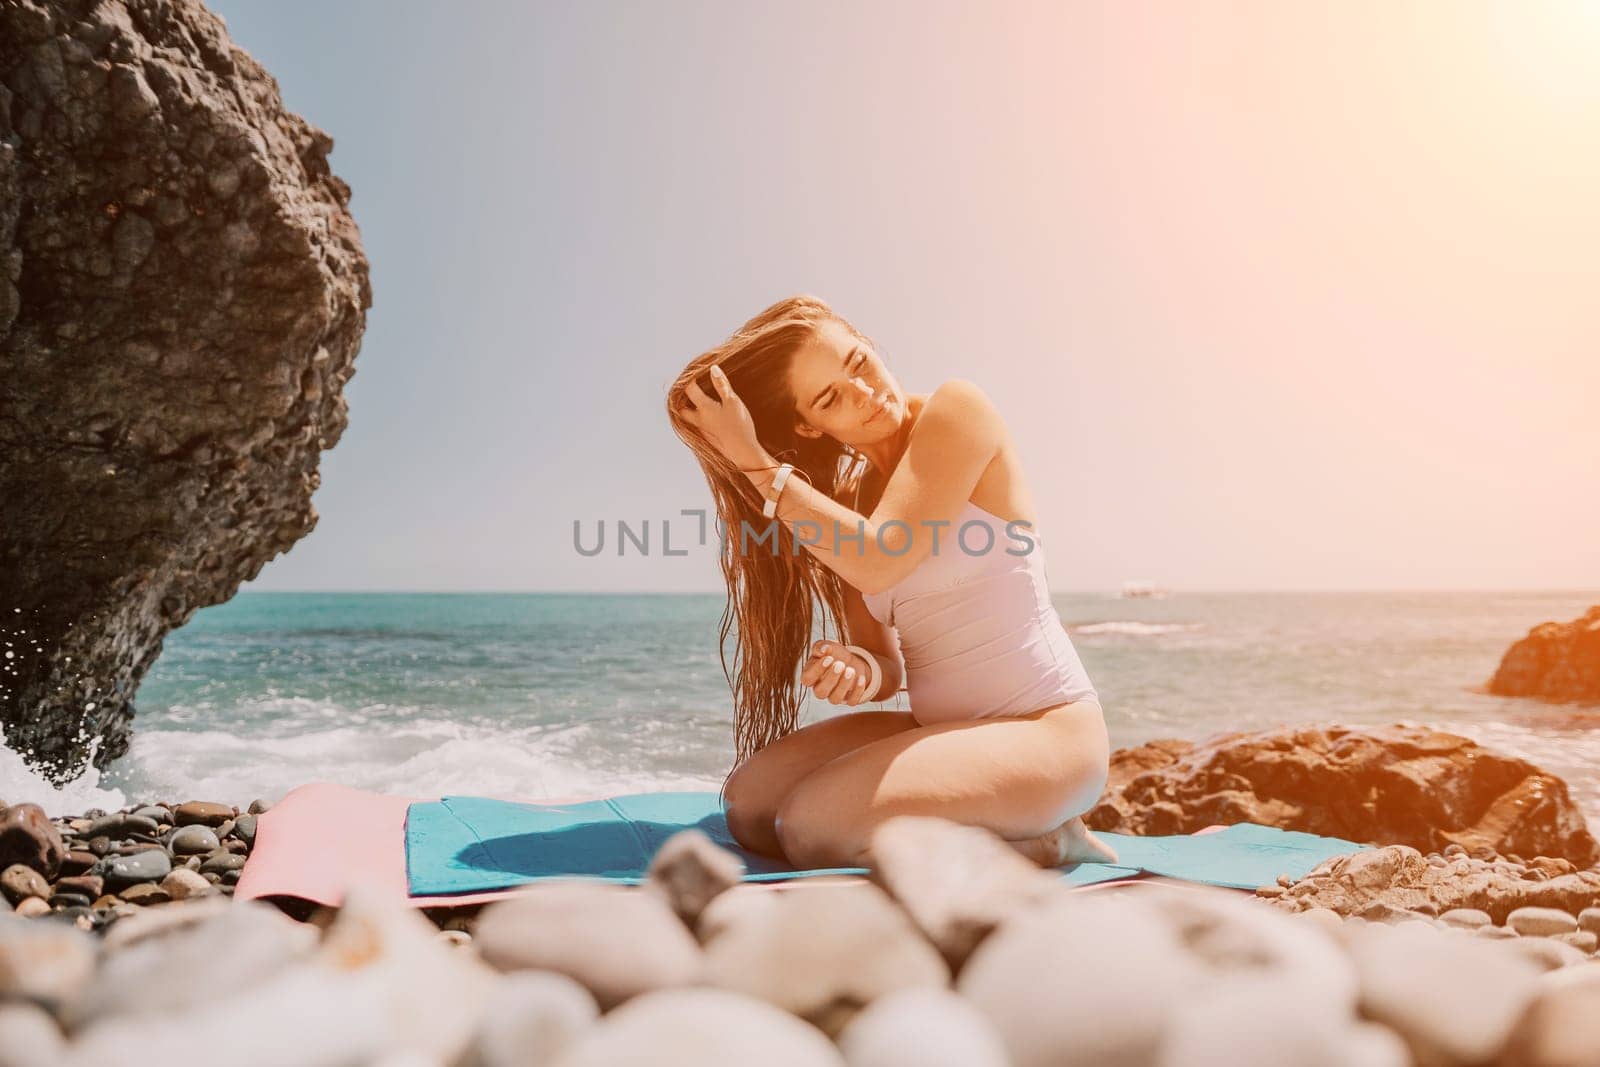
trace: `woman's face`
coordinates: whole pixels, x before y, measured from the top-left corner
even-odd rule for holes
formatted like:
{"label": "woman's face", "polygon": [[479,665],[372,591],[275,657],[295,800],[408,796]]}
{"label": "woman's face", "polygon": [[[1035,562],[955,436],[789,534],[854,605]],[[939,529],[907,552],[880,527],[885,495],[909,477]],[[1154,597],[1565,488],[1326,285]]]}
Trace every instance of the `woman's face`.
{"label": "woman's face", "polygon": [[810,341],[795,353],[789,371],[789,386],[795,399],[797,419],[803,424],[799,432],[806,433],[805,426],[845,444],[856,446],[879,441],[894,434],[905,414],[904,401],[899,386],[872,347],[835,320],[828,320],[820,326]]}

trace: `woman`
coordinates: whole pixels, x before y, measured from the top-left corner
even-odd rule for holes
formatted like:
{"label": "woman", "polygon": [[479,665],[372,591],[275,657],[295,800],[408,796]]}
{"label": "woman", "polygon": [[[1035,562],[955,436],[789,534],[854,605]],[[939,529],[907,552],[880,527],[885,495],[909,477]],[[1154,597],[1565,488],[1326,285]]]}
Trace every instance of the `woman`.
{"label": "woman", "polygon": [[[727,533],[721,562],[731,595],[720,633],[724,641],[737,615],[736,765],[722,789],[728,827],[741,846],[806,867],[863,865],[873,829],[896,814],[934,815],[992,830],[1041,866],[1116,858],[1081,822],[1106,785],[1110,747],[1099,701],[1048,598],[1041,543],[1016,447],[988,397],[968,380],[951,380],[930,394],[904,394],[868,338],[813,296],[799,296],[774,304],[684,370],[669,391],[667,409],[674,429],[701,461]],[[817,641],[798,680],[820,698],[849,706],[886,700],[908,682],[911,710],[849,712],[797,729],[796,666],[806,652],[818,600],[851,642]]]}

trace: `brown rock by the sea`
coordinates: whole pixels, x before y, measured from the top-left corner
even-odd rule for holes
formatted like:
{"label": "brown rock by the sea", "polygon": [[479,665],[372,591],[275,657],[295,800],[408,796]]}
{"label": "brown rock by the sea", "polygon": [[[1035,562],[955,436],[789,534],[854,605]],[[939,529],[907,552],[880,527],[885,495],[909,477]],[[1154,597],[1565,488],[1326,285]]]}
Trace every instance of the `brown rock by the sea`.
{"label": "brown rock by the sea", "polygon": [[15,864],[22,864],[36,871],[47,879],[56,877],[67,853],[61,834],[40,806],[30,803],[16,804],[0,812],[0,870]]}
{"label": "brown rock by the sea", "polygon": [[367,267],[344,183],[328,169],[332,138],[285,109],[273,77],[229,40],[223,22],[198,0],[145,3],[6,0],[0,9],[0,452],[0,633],[10,644],[0,678],[0,723],[8,745],[59,782],[77,776],[90,755],[102,769],[128,750],[134,693],[169,633],[205,606],[220,603],[314,528],[319,456],[338,441],[348,421],[344,395],[371,302]]}
{"label": "brown rock by the sea", "polygon": [[1507,651],[1487,687],[1490,693],[1506,696],[1530,697],[1553,702],[1600,703],[1600,604],[1590,608],[1581,618],[1565,623],[1547,622],[1535,627]]}
{"label": "brown rock by the sea", "polygon": [[1424,852],[1438,852],[1451,844],[1529,858],[1539,856],[1567,859],[1581,868],[1595,864],[1600,851],[1564,781],[1524,760],[1488,749],[1467,738],[1411,723],[1379,727],[1311,726],[1225,735],[1199,744],[1167,739],[1113,753],[1107,791],[1085,820],[1092,829],[1146,835],[1188,834],[1212,824],[1251,822],[1377,845],[1404,844]]}

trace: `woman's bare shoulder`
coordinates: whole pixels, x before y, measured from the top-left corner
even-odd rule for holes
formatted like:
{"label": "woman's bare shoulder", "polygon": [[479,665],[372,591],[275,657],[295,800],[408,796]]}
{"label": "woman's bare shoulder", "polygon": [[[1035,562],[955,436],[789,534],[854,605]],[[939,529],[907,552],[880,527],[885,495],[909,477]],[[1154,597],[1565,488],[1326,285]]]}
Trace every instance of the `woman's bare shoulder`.
{"label": "woman's bare shoulder", "polygon": [[943,382],[931,393],[926,395],[924,407],[937,403],[941,408],[947,408],[968,413],[999,416],[994,404],[985,390],[971,378],[950,378]]}

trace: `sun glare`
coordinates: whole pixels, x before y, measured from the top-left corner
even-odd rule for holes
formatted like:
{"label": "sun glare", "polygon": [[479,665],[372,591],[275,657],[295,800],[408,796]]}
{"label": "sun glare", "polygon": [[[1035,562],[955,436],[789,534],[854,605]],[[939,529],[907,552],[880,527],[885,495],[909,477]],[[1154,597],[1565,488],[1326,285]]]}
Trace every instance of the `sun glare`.
{"label": "sun glare", "polygon": [[1596,62],[1600,44],[1600,0],[1546,0],[1542,3],[1494,6],[1498,24],[1494,28],[1501,56],[1514,67],[1519,79],[1526,87],[1540,91],[1549,106],[1589,108],[1600,104],[1600,62]]}

